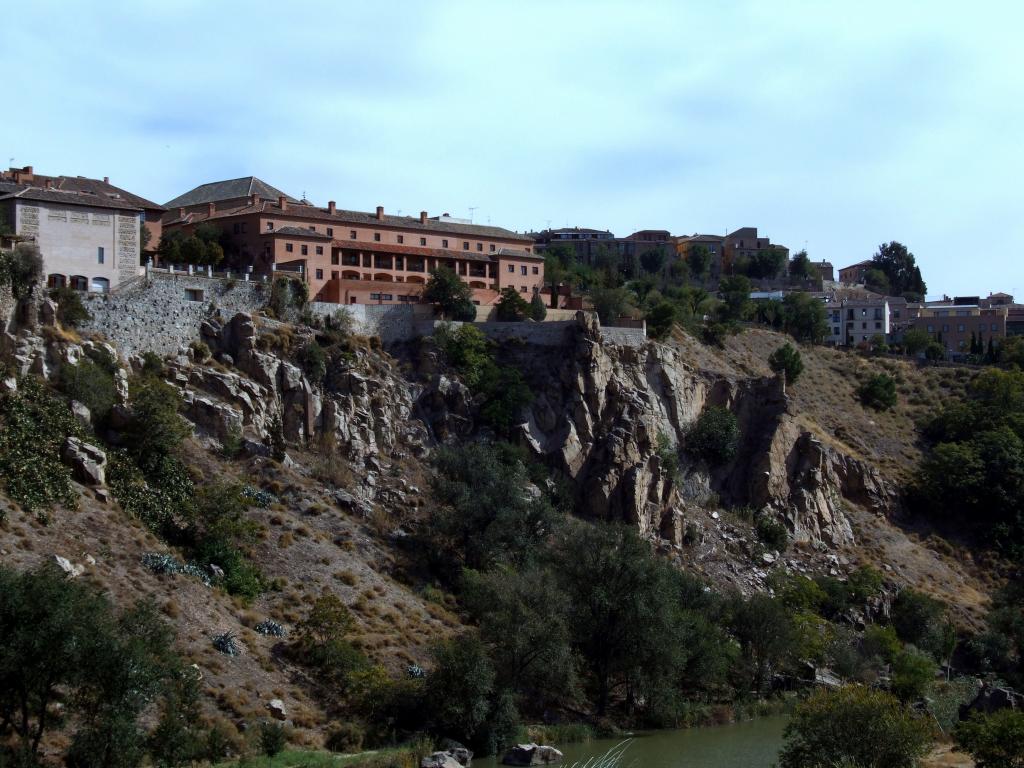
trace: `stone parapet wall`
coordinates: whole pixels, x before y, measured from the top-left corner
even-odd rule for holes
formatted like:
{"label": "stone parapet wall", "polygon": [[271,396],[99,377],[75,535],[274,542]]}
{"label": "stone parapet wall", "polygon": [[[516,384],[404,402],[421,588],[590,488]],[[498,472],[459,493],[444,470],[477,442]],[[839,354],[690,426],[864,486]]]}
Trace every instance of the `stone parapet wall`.
{"label": "stone parapet wall", "polygon": [[168,274],[153,270],[147,279],[131,284],[122,290],[107,294],[83,294],[83,302],[92,318],[80,328],[84,333],[97,332],[115,344],[123,357],[151,350],[162,355],[171,353],[199,338],[199,327],[204,319],[219,314],[225,320],[240,312],[254,312],[264,307],[269,297],[269,286],[259,283],[184,274]]}

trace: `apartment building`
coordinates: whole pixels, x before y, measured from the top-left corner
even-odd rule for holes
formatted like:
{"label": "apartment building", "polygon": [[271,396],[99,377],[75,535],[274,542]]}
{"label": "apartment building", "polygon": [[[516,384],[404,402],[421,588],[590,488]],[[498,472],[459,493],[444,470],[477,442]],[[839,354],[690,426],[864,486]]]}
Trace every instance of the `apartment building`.
{"label": "apartment building", "polygon": [[851,296],[826,301],[826,313],[829,329],[825,342],[842,346],[853,346],[864,343],[870,343],[874,336],[881,335],[887,342],[890,338],[890,309],[888,297],[864,296]]}
{"label": "apartment building", "polygon": [[970,340],[980,338],[984,345],[991,339],[1000,339],[1007,336],[1008,304],[984,308],[976,304],[955,303],[951,300],[908,305],[910,316],[907,323],[907,329],[914,328],[923,330],[944,346],[947,354],[952,356],[970,353]]}
{"label": "apartment building", "polygon": [[17,241],[35,243],[42,255],[48,287],[69,287],[83,291],[106,293],[140,274],[140,230],[146,223],[146,211],[125,200],[68,189],[56,189],[45,176],[42,187],[23,182],[0,181],[0,215],[13,230]]}
{"label": "apartment building", "polygon": [[859,285],[864,283],[865,275],[867,271],[873,267],[873,260],[865,260],[839,269],[839,282],[850,285]]}
{"label": "apartment building", "polygon": [[253,177],[203,185],[170,202],[164,225],[168,231],[179,229],[189,232],[202,223],[215,224],[224,234],[227,257],[233,266],[250,269],[257,274],[268,274],[277,269],[303,274],[313,300],[346,304],[419,302],[430,272],[442,265],[450,268],[473,288],[473,302],[485,306],[495,303],[502,289],[511,285],[528,299],[544,285],[543,257],[535,253],[533,238],[498,227],[472,224],[446,215],[431,217],[424,211],[417,217],[387,215],[381,205],[372,213],[339,209],[333,200],[324,208],[279,193],[275,200],[267,197],[277,190]]}

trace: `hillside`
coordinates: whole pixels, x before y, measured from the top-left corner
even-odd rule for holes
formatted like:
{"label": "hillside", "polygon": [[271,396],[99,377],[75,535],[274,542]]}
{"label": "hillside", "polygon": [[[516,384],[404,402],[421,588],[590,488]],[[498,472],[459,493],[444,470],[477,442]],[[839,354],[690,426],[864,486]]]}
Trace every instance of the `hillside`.
{"label": "hillside", "polygon": [[[341,369],[327,367],[323,386],[315,386],[292,360],[314,336],[309,328],[241,315],[205,325],[202,337],[211,357],[189,348],[165,360],[164,379],[183,396],[182,413],[195,429],[181,453],[195,485],[233,483],[262,491],[245,515],[258,534],[248,554],[272,586],[253,598],[234,596],[185,573],[158,574],[142,563],[150,552],[185,560],[185,553],[124,512],[115,495],[74,483],[78,508],[56,505],[45,521],[3,497],[1,563],[23,570],[63,556],[121,605],[149,599],[174,626],[180,651],[201,677],[203,711],[241,740],[247,723],[267,718],[271,699],[283,701],[296,744],[319,745],[337,713],[318,688],[315,672],[296,663],[284,650],[318,596],[336,594],[354,617],[353,644],[394,677],[431,664],[430,647],[470,624],[464,607],[424,570],[417,535],[437,504],[430,494],[438,445],[464,445],[475,435],[490,433],[478,413],[484,401],[462,382],[467,375],[430,339],[383,352],[367,339],[344,338]],[[871,359],[823,348],[804,348],[804,376],[781,397],[765,360],[785,337],[756,329],[729,338],[723,350],[705,346],[684,334],[640,349],[602,344],[597,328],[568,324],[564,343],[538,345],[511,340],[496,347],[497,360],[518,370],[533,393],[527,420],[512,429],[513,438],[569,484],[578,516],[626,522],[678,567],[708,580],[714,588],[748,595],[767,590],[772,571],[843,577],[860,565],[875,565],[891,585],[908,585],[942,600],[965,627],[979,627],[989,585],[969,552],[901,524],[893,498],[921,455],[916,421],[937,404],[960,393],[971,372],[954,368],[921,369],[901,360]],[[686,453],[687,432],[699,413],[718,403],[738,413],[742,430],[738,459],[712,470]],[[10,363],[45,371],[55,383],[60,366],[89,355],[103,343],[52,332],[22,334]],[[857,402],[855,386],[874,370],[889,370],[900,382],[900,404],[891,412],[868,411]],[[760,543],[750,508],[762,508],[790,527],[794,542],[784,555]],[[279,413],[288,457],[276,461],[268,448]],[[225,656],[212,643],[222,633],[232,633],[241,644],[240,656]],[[284,639],[260,634],[255,627],[268,618],[285,626]],[[225,444],[241,439],[239,454],[225,459]],[[143,360],[134,357],[128,367],[135,378],[143,371]],[[808,486],[816,462],[829,469]],[[681,466],[676,475],[667,467],[672,452]]]}

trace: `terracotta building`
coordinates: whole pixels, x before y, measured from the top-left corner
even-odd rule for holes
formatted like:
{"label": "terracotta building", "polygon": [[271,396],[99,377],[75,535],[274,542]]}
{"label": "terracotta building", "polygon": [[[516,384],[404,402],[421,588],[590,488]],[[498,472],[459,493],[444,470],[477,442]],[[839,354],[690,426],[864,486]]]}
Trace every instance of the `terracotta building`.
{"label": "terracotta building", "polygon": [[756,227],[743,227],[732,232],[725,236],[723,244],[723,259],[727,269],[738,259],[755,257],[759,251],[768,250],[779,250],[784,253],[786,262],[788,265],[789,249],[784,246],[771,243],[769,238],[758,236],[758,231]]}
{"label": "terracotta building", "polygon": [[111,184],[109,178],[95,179],[78,176],[51,176],[35,173],[32,165],[21,168],[11,168],[6,171],[0,171],[0,181],[29,186],[47,190],[75,193],[97,201],[110,202],[128,209],[139,209],[143,211],[144,224],[149,233],[149,239],[144,252],[154,252],[161,238],[162,218],[166,211],[164,207],[138,195]]}
{"label": "terracotta building", "polygon": [[680,236],[675,238],[676,250],[679,257],[685,260],[692,248],[701,247],[706,249],[711,258],[709,269],[709,275],[712,280],[718,280],[722,272],[725,236],[696,233],[690,236]]}
{"label": "terracotta building", "polygon": [[984,345],[991,339],[1000,339],[1007,336],[1008,304],[984,308],[977,305],[943,301],[908,305],[909,316],[906,329],[914,328],[923,330],[942,344],[949,356],[969,353],[971,338],[980,338]]}
{"label": "terracotta building", "polygon": [[284,269],[303,274],[313,300],[346,304],[418,302],[432,270],[447,265],[472,287],[474,304],[493,305],[501,289],[511,285],[528,299],[543,286],[543,257],[535,254],[533,238],[498,227],[478,225],[445,216],[429,217],[425,211],[417,217],[387,215],[381,205],[372,213],[339,209],[333,201],[323,208],[279,193],[275,200],[267,197],[277,190],[253,177],[206,184],[170,202],[164,224],[168,231],[180,228],[188,232],[205,221],[218,226],[224,234],[227,257],[233,266],[262,274]]}

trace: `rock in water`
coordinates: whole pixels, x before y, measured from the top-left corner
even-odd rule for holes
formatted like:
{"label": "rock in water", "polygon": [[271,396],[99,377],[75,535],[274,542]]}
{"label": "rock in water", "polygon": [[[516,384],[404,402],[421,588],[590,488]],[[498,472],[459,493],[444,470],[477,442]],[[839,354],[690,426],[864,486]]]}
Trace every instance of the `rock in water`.
{"label": "rock in water", "polygon": [[518,744],[507,752],[501,762],[506,765],[523,766],[550,765],[560,763],[563,759],[563,753],[552,746],[532,744]]}

